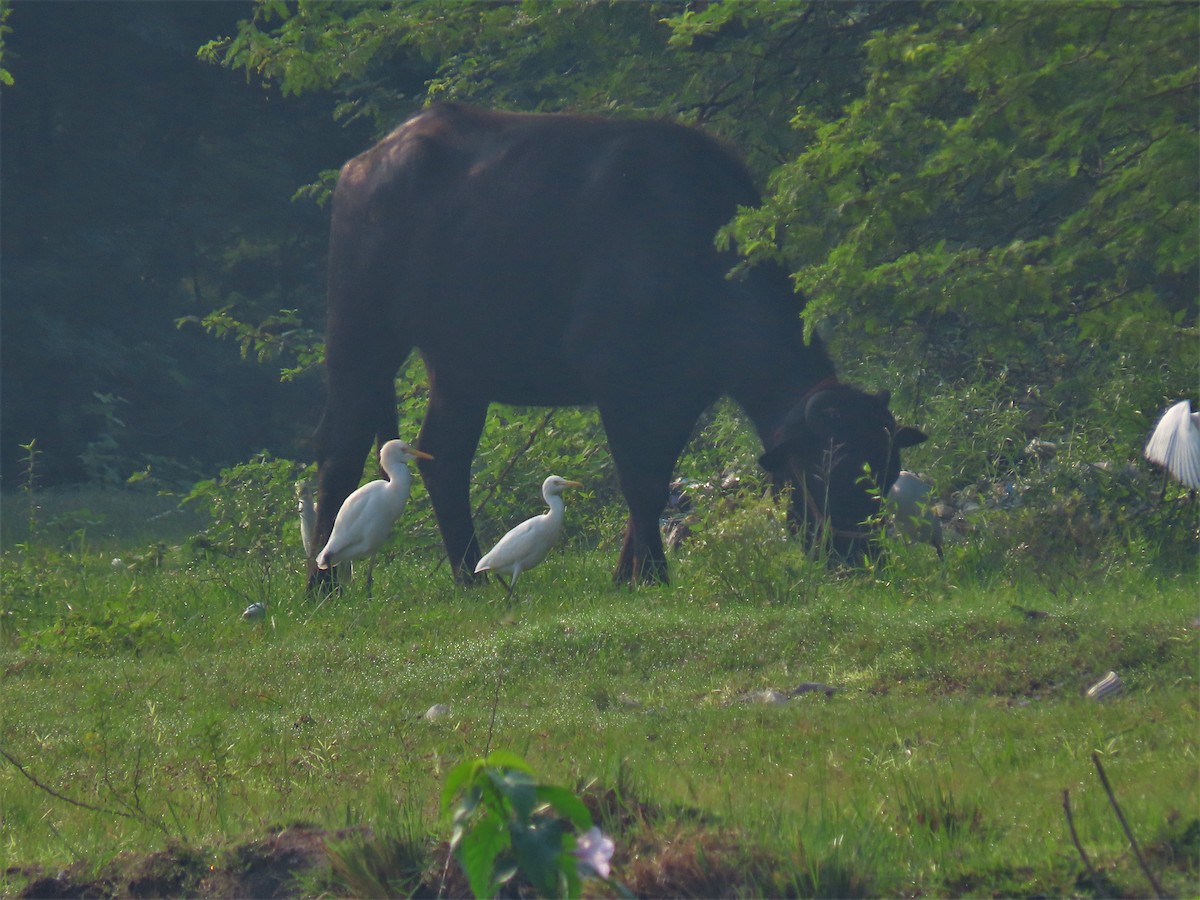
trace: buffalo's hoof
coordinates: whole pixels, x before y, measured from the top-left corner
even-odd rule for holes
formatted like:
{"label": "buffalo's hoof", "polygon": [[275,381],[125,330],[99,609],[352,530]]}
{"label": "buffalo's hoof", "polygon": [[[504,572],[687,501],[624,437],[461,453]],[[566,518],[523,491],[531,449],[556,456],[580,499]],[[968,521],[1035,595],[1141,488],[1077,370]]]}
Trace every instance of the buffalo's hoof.
{"label": "buffalo's hoof", "polygon": [[669,583],[669,579],[667,567],[665,560],[660,562],[647,560],[639,566],[618,565],[613,577],[614,584],[621,586],[628,586],[632,588]]}
{"label": "buffalo's hoof", "polygon": [[334,570],[314,568],[310,571],[307,586],[307,593],[311,596],[324,597],[341,589]]}

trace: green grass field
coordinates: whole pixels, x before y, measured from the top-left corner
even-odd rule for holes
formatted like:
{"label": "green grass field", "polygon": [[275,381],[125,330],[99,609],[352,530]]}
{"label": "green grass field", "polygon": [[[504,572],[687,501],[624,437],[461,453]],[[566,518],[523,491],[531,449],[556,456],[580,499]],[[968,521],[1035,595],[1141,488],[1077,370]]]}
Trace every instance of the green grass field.
{"label": "green grass field", "polygon": [[[323,603],[303,596],[303,562],[296,546],[255,561],[215,561],[145,548],[148,535],[75,538],[54,551],[5,539],[0,657],[0,788],[0,889],[17,894],[38,875],[72,865],[99,873],[114,860],[185,848],[208,866],[228,858],[228,848],[298,822],[331,830],[367,825],[372,836],[334,842],[344,856],[384,858],[386,835],[408,834],[413,850],[392,885],[440,885],[450,824],[438,808],[444,775],[459,761],[502,748],[522,755],[543,779],[581,791],[617,844],[613,874],[636,894],[664,896],[1144,896],[1153,893],[1097,776],[1096,753],[1154,878],[1171,897],[1200,893],[1200,633],[1196,567],[1157,564],[1135,546],[1108,558],[1024,566],[1020,549],[990,550],[983,534],[951,546],[942,566],[928,547],[896,547],[884,572],[838,573],[806,560],[760,509],[749,509],[729,527],[703,532],[672,560],[673,585],[630,592],[609,584],[614,553],[572,544],[523,577],[510,607],[499,584],[459,590],[428,553],[397,544],[376,569],[374,599],[367,602],[359,579]],[[373,893],[326,872],[290,883],[288,894]],[[1105,700],[1088,699],[1085,690],[1112,669],[1125,690]],[[1090,877],[1068,831],[1063,791],[1095,875]],[[242,621],[241,611],[254,600],[268,603],[262,622]],[[432,721],[423,714],[437,703],[450,710]],[[834,689],[792,693],[807,682]]]}

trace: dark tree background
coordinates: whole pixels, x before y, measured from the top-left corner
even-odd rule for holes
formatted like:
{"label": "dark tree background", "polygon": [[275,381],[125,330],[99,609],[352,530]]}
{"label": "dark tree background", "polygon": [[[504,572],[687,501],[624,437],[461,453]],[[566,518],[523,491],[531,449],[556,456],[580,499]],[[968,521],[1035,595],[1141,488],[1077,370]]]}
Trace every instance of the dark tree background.
{"label": "dark tree background", "polygon": [[[978,478],[975,463],[950,459],[964,447],[1084,436],[1094,457],[1133,460],[1162,406],[1196,391],[1200,277],[1196,223],[1200,200],[1200,12],[1188,2],[939,3],[717,2],[416,2],[12,3],[3,56],[2,191],[0,484],[20,483],[22,444],[37,438],[45,481],[119,481],[147,466],[170,478],[199,477],[263,449],[304,461],[323,397],[318,371],[329,173],[428,101],[452,99],[511,109],[668,117],[701,125],[742,150],[765,191],[761,208],[744,210],[721,236],[752,263],[777,259],[809,299],[805,322],[825,330],[847,376],[893,391],[893,408],[935,435],[922,452],[939,451],[957,483]],[[401,398],[405,427],[415,428],[423,407],[415,376]],[[1008,438],[987,432],[988,410],[1003,412]]]}
{"label": "dark tree background", "polygon": [[234,304],[244,315],[296,308],[319,323],[327,213],[311,199],[292,200],[296,190],[363,147],[370,134],[333,123],[328,98],[286,98],[243,75],[197,60],[196,49],[251,14],[249,3],[17,3],[11,9],[3,63],[14,83],[4,88],[0,157],[3,211],[0,317],[3,375],[0,414],[0,476],[9,490],[21,481],[21,443],[37,440],[42,483],[122,479],[150,464],[162,475],[185,478],[240,460],[261,449],[306,459],[308,437],[320,409],[322,385],[314,373],[283,385],[276,368],[240,358],[237,343],[216,341],[197,327],[176,327],[176,320]]}

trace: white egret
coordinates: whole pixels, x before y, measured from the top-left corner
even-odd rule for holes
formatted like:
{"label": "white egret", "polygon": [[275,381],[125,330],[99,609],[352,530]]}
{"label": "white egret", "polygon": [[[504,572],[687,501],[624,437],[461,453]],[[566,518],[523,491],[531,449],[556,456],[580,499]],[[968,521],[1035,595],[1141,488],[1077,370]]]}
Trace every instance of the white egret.
{"label": "white egret", "polygon": [[297,498],[302,542],[307,559],[313,559],[320,548],[315,546],[316,515],[317,511],[313,498],[311,483],[307,480],[301,480],[296,483]]}
{"label": "white egret", "polygon": [[542,484],[542,494],[549,508],[546,513],[532,517],[509,531],[495,545],[479,562],[474,570],[476,574],[487,572],[509,575],[509,580],[506,585],[510,599],[519,573],[535,566],[545,558],[551,547],[561,534],[564,520],[564,503],[561,493],[568,488],[580,488],[582,484],[551,474]]}
{"label": "white egret", "polygon": [[940,520],[933,511],[928,501],[932,485],[911,472],[902,470],[890,489],[887,500],[894,517],[895,527],[911,541],[924,541],[933,545],[940,559],[944,558],[942,529]]}
{"label": "white egret", "polygon": [[1147,459],[1161,466],[1180,483],[1194,490],[1200,489],[1200,412],[1192,413],[1189,401],[1183,400],[1170,407],[1161,417],[1144,449],[1144,454]]}
{"label": "white egret", "polygon": [[[316,558],[317,566],[322,570],[356,559],[372,557],[387,539],[392,527],[403,511],[409,495],[412,480],[407,464],[415,459],[430,459],[434,458],[400,440],[390,440],[380,448],[380,464],[390,480],[376,480],[360,487],[348,496],[337,513],[330,538]],[[373,562],[368,562],[367,593],[370,597]]]}

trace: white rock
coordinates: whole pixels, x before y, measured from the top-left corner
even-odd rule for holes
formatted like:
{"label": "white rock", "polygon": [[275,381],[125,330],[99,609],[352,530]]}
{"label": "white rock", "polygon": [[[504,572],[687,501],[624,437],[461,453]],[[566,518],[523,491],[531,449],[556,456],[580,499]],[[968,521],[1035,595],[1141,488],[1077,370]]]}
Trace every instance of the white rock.
{"label": "white rock", "polygon": [[261,620],[266,615],[266,605],[260,602],[255,602],[246,608],[241,615],[242,620],[254,621]]}
{"label": "white rock", "polygon": [[1104,678],[1088,689],[1087,693],[1088,699],[1101,700],[1119,693],[1123,690],[1123,686],[1119,677],[1115,672],[1110,671]]}

